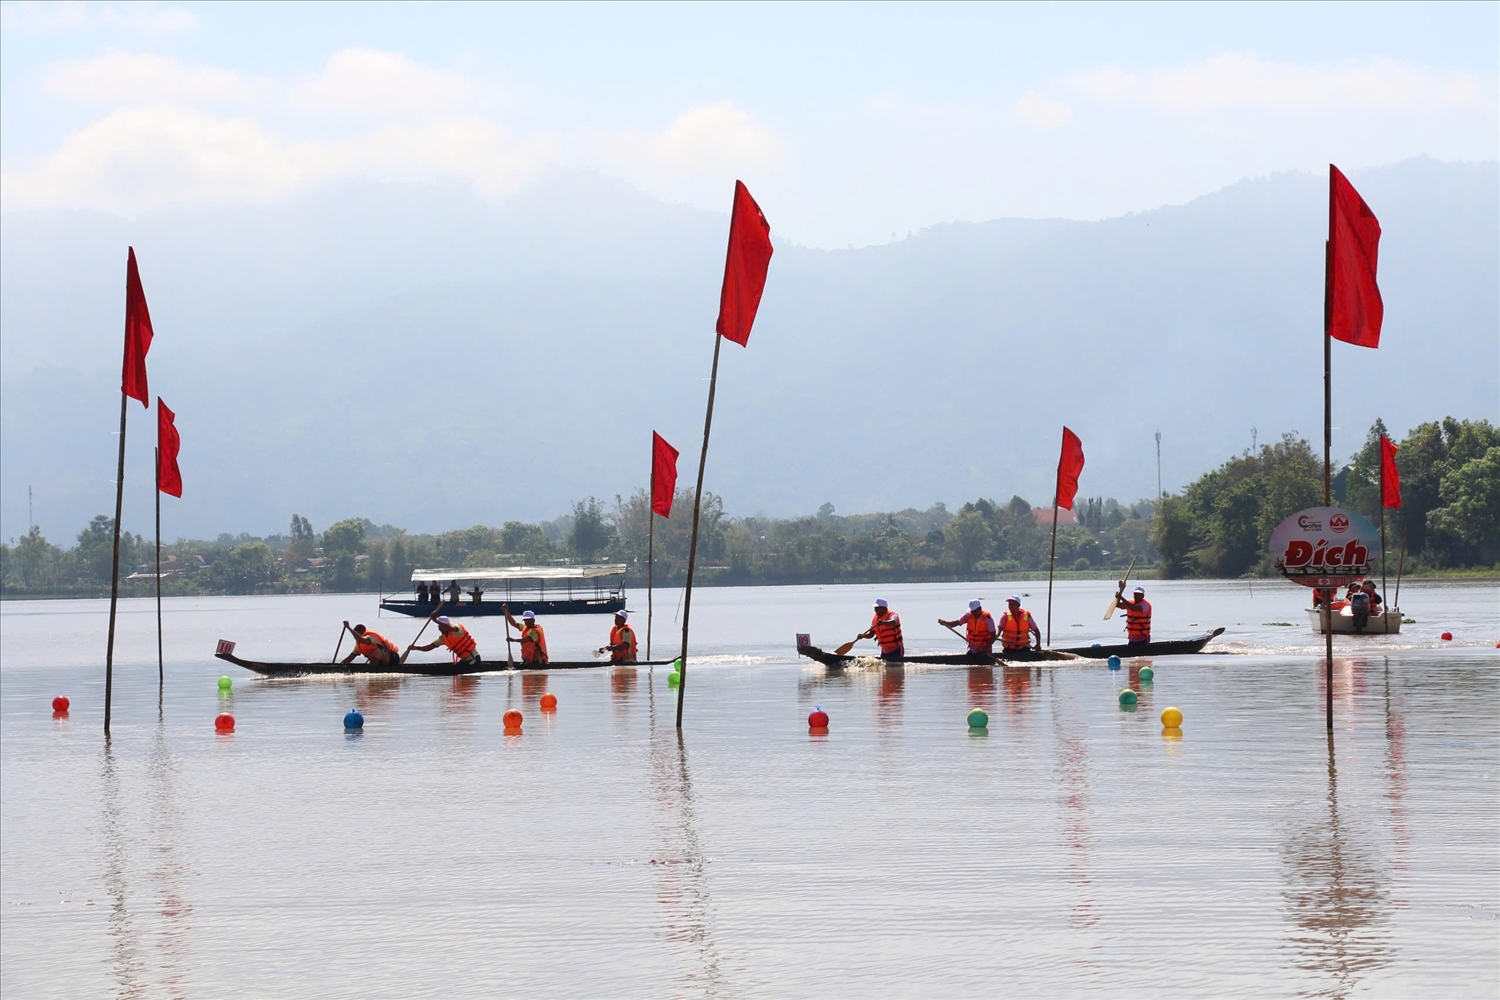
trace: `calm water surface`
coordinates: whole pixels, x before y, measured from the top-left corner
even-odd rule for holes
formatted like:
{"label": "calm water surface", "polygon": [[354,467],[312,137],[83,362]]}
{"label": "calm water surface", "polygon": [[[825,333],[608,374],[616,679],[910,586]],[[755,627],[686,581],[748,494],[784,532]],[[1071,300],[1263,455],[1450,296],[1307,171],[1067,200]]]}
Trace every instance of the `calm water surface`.
{"label": "calm water surface", "polygon": [[[958,641],[935,624],[978,594],[996,608],[1014,590],[1042,617],[1043,583],[707,590],[697,593],[684,736],[678,741],[665,671],[270,681],[231,667],[233,694],[218,695],[214,640],[237,639],[242,656],[317,660],[332,654],[340,619],[362,620],[405,642],[420,623],[374,617],[373,595],[168,600],[165,693],[159,702],[152,603],[123,604],[111,743],[101,737],[105,603],[5,603],[0,613],[0,990],[6,997],[845,996],[1494,996],[1500,993],[1500,594],[1495,585],[1404,585],[1405,633],[1336,640],[1334,737],[1324,733],[1321,643],[1306,624],[1304,591],[1286,584],[1149,584],[1159,639],[1225,624],[1216,654],[1159,659],[1136,712],[1121,711],[1116,696],[1143,662],[1016,668],[858,668],[835,674],[794,657],[795,632],[831,648],[867,626],[871,597],[885,595],[903,616],[910,650],[955,649]],[[1052,625],[1055,645],[1117,639],[1121,626],[1101,621],[1108,583],[1059,584]],[[554,658],[586,658],[608,630],[601,617],[546,622]],[[658,651],[669,645],[677,591],[657,594]],[[485,655],[504,656],[498,621],[473,626]],[[1164,738],[1156,716],[1168,704],[1185,712],[1182,738]],[[828,736],[810,736],[804,719],[819,704],[833,717]],[[526,715],[523,736],[503,736],[499,717],[512,706]],[[992,713],[987,735],[970,734],[964,716],[976,704]],[[363,735],[345,735],[340,719],[353,706],[367,716]],[[227,708],[239,722],[233,736],[216,736],[211,720]],[[73,699],[70,718],[53,720],[49,702],[59,692]],[[560,699],[553,717],[536,709],[546,691]]]}

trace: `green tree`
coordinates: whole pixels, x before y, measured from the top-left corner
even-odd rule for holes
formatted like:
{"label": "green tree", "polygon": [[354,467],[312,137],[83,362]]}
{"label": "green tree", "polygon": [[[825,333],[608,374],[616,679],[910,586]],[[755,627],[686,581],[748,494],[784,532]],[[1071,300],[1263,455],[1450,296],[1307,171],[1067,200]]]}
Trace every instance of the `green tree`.
{"label": "green tree", "polygon": [[259,585],[273,582],[279,578],[279,567],[274,553],[265,543],[257,541],[238,545],[215,561],[208,571],[211,581],[228,594],[250,594]]}
{"label": "green tree", "polygon": [[605,521],[603,502],[591,496],[575,503],[573,507],[573,528],[569,538],[570,545],[579,560],[586,563],[592,561],[596,555],[608,546],[614,534],[614,528]]}
{"label": "green tree", "polygon": [[980,510],[970,509],[961,511],[943,527],[943,533],[948,549],[964,574],[971,574],[976,563],[990,552],[994,544],[994,535],[984,515]]}
{"label": "green tree", "polygon": [[1452,564],[1494,563],[1500,559],[1500,446],[1494,446],[1482,456],[1471,459],[1446,474],[1440,483],[1440,499],[1443,505],[1427,514],[1430,542],[1441,553],[1442,561]]}
{"label": "green tree", "polygon": [[26,534],[22,537],[13,550],[22,585],[28,589],[42,585],[42,572],[45,565],[56,550],[43,536],[38,526],[32,525]]}
{"label": "green tree", "polygon": [[1188,563],[1194,540],[1193,524],[1186,500],[1178,495],[1167,495],[1157,499],[1151,534],[1152,542],[1161,560],[1161,575],[1168,579],[1176,579],[1187,575]]}
{"label": "green tree", "polygon": [[293,513],[290,528],[291,542],[287,547],[301,559],[311,558],[316,553],[316,536],[308,519]]}

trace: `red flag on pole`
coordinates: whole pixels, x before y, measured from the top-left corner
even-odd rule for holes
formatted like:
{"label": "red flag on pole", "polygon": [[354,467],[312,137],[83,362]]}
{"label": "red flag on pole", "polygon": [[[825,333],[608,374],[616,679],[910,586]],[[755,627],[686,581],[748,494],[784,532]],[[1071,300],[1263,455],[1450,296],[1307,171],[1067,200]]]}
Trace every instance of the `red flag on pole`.
{"label": "red flag on pole", "polygon": [[1389,508],[1401,508],[1400,479],[1396,462],[1397,446],[1382,434],[1380,438],[1380,446],[1382,485],[1382,506]]}
{"label": "red flag on pole", "polygon": [[761,211],[743,183],[737,180],[735,191],[719,314],[716,327],[718,333],[741,346],[746,346],[762,295],[773,250],[769,236],[769,225]]}
{"label": "red flag on pole", "polygon": [[1325,300],[1326,306],[1325,324],[1331,337],[1357,346],[1377,348],[1383,319],[1383,304],[1376,280],[1380,226],[1372,211],[1338,168],[1330,164],[1329,232],[1327,251]]}
{"label": "red flag on pole", "polygon": [[146,356],[153,338],[153,330],[148,308],[138,270],[135,253],[132,246],[128,251],[127,274],[127,294],[124,350],[122,372],[122,392],[149,407],[150,399],[147,383]]}
{"label": "red flag on pole", "polygon": [[680,453],[657,433],[653,431],[653,449],[651,483],[651,504],[653,513],[665,518],[670,516],[677,474],[676,462]]}
{"label": "red flag on pole", "polygon": [[1062,446],[1058,469],[1056,491],[1056,503],[1058,507],[1072,509],[1078,486],[1078,478],[1084,466],[1084,456],[1080,440],[1077,435],[1065,426],[1063,430]]}
{"label": "red flag on pole", "polygon": [[158,416],[158,438],[157,461],[158,488],[162,492],[175,497],[182,498],[182,481],[177,459],[180,449],[180,436],[175,426],[175,415],[158,396],[157,400]]}

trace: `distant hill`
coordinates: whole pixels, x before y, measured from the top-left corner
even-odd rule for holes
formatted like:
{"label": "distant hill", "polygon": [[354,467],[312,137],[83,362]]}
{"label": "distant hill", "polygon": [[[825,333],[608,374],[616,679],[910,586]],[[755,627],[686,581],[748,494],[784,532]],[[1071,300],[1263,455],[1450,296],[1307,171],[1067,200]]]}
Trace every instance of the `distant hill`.
{"label": "distant hill", "polygon": [[[166,507],[167,536],[282,531],[294,510],[321,526],[351,514],[422,530],[554,517],[587,493],[608,498],[644,485],[653,427],[681,448],[683,481],[695,474],[727,217],[657,201],[621,183],[586,174],[555,173],[498,206],[460,186],[348,182],[258,208],[170,210],[133,220],[62,211],[7,213],[0,235],[0,536],[25,531],[27,485],[36,487],[36,520],[53,540],[67,541],[93,514],[112,510],[125,245],[136,246],[157,332],[150,359],[151,386],[179,413],[186,495]],[[1087,457],[1081,491],[1130,500],[1156,491],[1155,431],[1162,431],[1163,485],[1174,489],[1252,443],[1291,430],[1321,436],[1321,298],[1326,178],[1289,173],[1240,183],[1190,203],[1099,222],[1017,220],[941,225],[888,245],[834,252],[779,245],[749,349],[725,345],[707,483],[736,513],[809,513],[826,500],[849,512],[1018,494],[1047,505],[1063,422],[1082,436]],[[1500,168],[1420,159],[1352,175],[1385,228],[1379,264],[1387,318],[1379,352],[1334,344],[1335,452],[1349,456],[1376,415],[1398,432],[1437,413],[1496,418],[1500,399]],[[132,403],[126,528],[148,531],[154,422]]]}

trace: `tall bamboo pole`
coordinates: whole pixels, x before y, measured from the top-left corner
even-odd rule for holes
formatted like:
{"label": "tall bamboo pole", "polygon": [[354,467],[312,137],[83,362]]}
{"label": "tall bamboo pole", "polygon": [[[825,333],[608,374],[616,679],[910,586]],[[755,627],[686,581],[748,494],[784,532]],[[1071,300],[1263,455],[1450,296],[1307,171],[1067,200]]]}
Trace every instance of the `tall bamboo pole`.
{"label": "tall bamboo pole", "polygon": [[682,724],[688,655],[689,623],[692,589],[695,572],[696,550],[698,541],[704,473],[709,442],[715,396],[717,372],[723,335],[716,333],[705,421],[705,426],[697,476],[689,556],[683,601],[682,643],[680,656],[678,697],[676,715],[676,726],[680,731]]}
{"label": "tall bamboo pole", "polygon": [[106,683],[104,713],[104,731],[107,737],[110,731],[112,692],[112,663],[116,626],[120,547],[120,530],[123,500],[123,480],[124,476],[127,408],[128,397],[122,386],[117,473],[117,492],[114,528],[110,606],[106,658]]}
{"label": "tall bamboo pole", "polygon": [[[654,544],[654,527],[655,513],[648,502],[648,625],[646,659],[651,660],[653,605]],[[652,485],[654,490],[654,481]]]}
{"label": "tall bamboo pole", "polygon": [[1379,481],[1381,560],[1382,580],[1381,593],[1383,630],[1389,634],[1389,627],[1385,614],[1388,609],[1387,598],[1388,577],[1387,573],[1384,489],[1384,458],[1382,441],[1381,445]]}
{"label": "tall bamboo pole", "polygon": [[159,694],[164,688],[164,665],[162,627],[161,557],[161,503],[160,458],[159,447],[153,450],[156,465],[155,480],[156,485],[155,502],[155,535],[156,593],[156,613],[158,632],[159,684]]}
{"label": "tall bamboo pole", "polygon": [[[1329,240],[1325,242],[1324,389],[1324,409],[1325,507],[1332,507],[1331,482],[1331,323],[1332,246],[1334,202],[1332,189],[1333,178],[1330,166],[1329,225]],[[1326,728],[1331,733],[1333,729],[1333,635],[1331,607],[1334,591],[1325,588],[1323,605],[1325,620],[1325,652]]]}
{"label": "tall bamboo pole", "polygon": [[1052,612],[1053,578],[1055,570],[1055,552],[1058,518],[1058,498],[1056,492],[1054,498],[1051,549],[1051,554],[1049,560],[1049,578],[1047,616],[1047,646],[1050,646],[1050,632]]}

